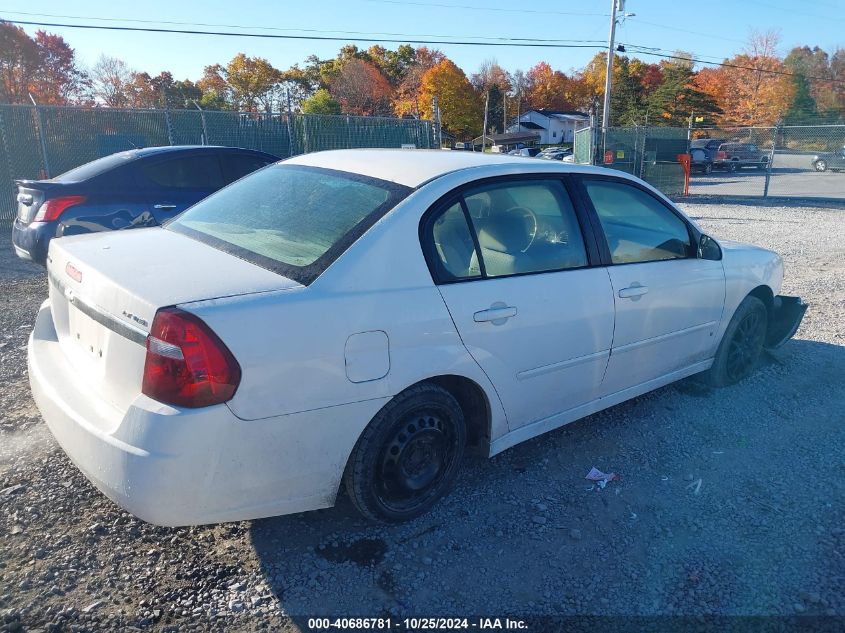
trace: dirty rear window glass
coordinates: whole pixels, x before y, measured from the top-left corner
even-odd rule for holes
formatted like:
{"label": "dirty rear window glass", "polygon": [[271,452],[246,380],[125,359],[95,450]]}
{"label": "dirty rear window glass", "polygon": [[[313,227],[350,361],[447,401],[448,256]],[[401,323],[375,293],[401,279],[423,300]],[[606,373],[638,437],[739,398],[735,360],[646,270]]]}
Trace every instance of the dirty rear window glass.
{"label": "dirty rear window glass", "polygon": [[280,164],[257,172],[238,181],[196,204],[168,224],[167,228],[201,240],[215,247],[306,284],[315,278],[373,224],[411,191],[408,187],[350,173],[320,168]]}
{"label": "dirty rear window glass", "polygon": [[52,182],[81,182],[100,175],[117,167],[125,164],[137,157],[135,151],[131,150],[113,154],[87,163],[63,173],[53,178]]}

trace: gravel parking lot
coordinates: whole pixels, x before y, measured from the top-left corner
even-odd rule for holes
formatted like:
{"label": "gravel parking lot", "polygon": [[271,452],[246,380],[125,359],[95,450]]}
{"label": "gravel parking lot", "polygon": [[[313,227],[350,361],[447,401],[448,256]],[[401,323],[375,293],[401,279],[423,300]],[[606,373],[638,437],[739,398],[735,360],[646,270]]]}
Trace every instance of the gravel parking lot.
{"label": "gravel parking lot", "polygon": [[[739,385],[714,391],[689,378],[516,447],[491,460],[469,458],[456,491],[428,515],[398,527],[375,527],[360,520],[344,497],[334,509],[258,521],[180,529],[158,528],[138,521],[109,502],[81,476],[52,439],[31,399],[26,375],[25,344],[38,306],[46,294],[45,276],[40,269],[15,260],[6,231],[0,237],[0,629],[195,629],[248,630],[304,627],[308,615],[690,615],[821,615],[845,617],[845,423],[845,209],[687,204],[684,209],[715,236],[753,242],[780,252],[786,261],[785,294],[801,294],[811,306],[794,341],[764,359],[758,373]],[[584,478],[592,466],[621,475],[604,489],[591,486]]]}

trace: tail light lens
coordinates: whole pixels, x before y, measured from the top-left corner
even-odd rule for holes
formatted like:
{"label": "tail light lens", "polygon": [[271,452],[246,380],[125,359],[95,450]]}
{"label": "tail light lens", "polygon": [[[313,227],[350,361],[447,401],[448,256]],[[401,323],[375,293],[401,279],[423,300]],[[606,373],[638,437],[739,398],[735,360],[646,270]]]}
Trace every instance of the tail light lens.
{"label": "tail light lens", "polygon": [[87,198],[85,196],[78,195],[74,196],[63,196],[47,200],[40,206],[33,220],[35,222],[43,222],[56,220],[68,208],[85,202]]}
{"label": "tail light lens", "polygon": [[176,308],[159,309],[154,318],[146,345],[147,350],[143,376],[142,393],[156,400],[177,406],[195,408],[208,406],[225,402],[233,397],[241,379],[241,368],[229,350],[214,332],[200,318]]}
{"label": "tail light lens", "polygon": [[723,160],[727,158],[727,153],[724,151],[718,151],[717,154],[717,159],[719,160]]}

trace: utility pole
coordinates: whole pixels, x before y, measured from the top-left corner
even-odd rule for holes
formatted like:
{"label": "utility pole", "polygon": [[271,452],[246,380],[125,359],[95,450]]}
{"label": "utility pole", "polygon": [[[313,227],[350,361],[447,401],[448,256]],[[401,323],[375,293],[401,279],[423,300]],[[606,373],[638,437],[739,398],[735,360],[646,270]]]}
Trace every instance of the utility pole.
{"label": "utility pole", "polygon": [[615,32],[617,20],[617,10],[624,11],[624,0],[611,0],[611,17],[607,56],[607,62],[603,110],[602,127],[604,131],[609,127],[610,117],[610,106],[614,52],[615,38]]}
{"label": "utility pole", "polygon": [[488,120],[489,94],[489,88],[486,94],[484,116],[484,120],[482,134],[482,146],[481,150],[483,154],[485,150],[486,133]]}

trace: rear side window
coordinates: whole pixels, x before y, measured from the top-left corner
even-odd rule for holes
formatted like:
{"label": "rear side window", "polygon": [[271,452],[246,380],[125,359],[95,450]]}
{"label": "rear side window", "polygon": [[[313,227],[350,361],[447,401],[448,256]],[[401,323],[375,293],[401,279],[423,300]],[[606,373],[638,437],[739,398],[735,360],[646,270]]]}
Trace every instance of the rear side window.
{"label": "rear side window", "polygon": [[658,261],[690,257],[692,253],[692,244],[686,223],[671,210],[651,195],[631,185],[619,182],[589,179],[584,181],[584,185],[599,218],[610,251],[612,263],[617,264]]}
{"label": "rear side window", "polygon": [[584,242],[575,211],[563,185],[557,180],[541,180],[519,181],[510,180],[487,184],[465,191],[462,208],[460,201],[447,208],[431,225],[431,238],[435,246],[426,250],[438,258],[433,269],[440,281],[453,281],[463,279],[503,277],[519,274],[559,271],[587,266],[587,257]]}
{"label": "rear side window", "polygon": [[158,186],[170,189],[208,190],[214,190],[222,187],[223,183],[217,157],[212,155],[200,155],[179,157],[142,165],[141,171],[145,178]]}
{"label": "rear side window", "polygon": [[258,172],[252,177],[233,184],[196,204],[167,225],[168,229],[178,231],[305,284],[310,283],[368,229],[411,191],[408,187],[351,173],[306,166],[278,164]]}
{"label": "rear side window", "polygon": [[132,161],[136,156],[136,152],[131,151],[117,153],[86,163],[53,178],[52,182],[79,182],[87,180],[115,169]]}
{"label": "rear side window", "polygon": [[233,182],[269,164],[273,161],[263,157],[249,154],[236,154],[228,153],[220,155],[220,161],[223,173],[223,179],[226,184]]}

